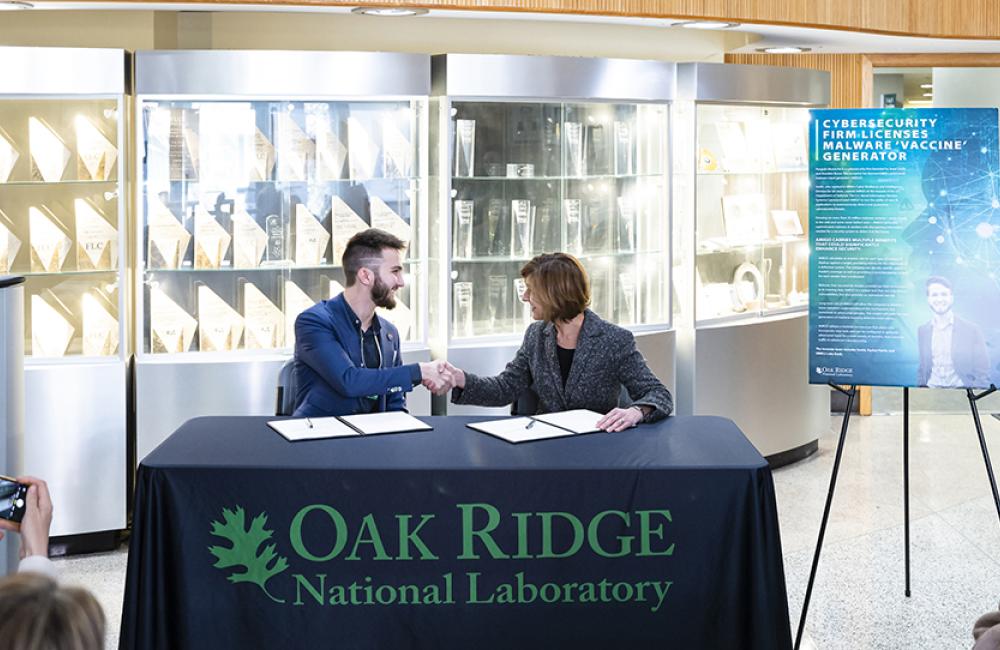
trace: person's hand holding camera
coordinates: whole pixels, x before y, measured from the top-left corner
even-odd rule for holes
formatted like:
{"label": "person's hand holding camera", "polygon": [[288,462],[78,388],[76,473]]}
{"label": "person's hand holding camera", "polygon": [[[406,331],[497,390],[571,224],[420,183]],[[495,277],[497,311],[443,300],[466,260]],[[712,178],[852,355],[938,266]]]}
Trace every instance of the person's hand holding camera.
{"label": "person's hand holding camera", "polygon": [[29,486],[26,496],[25,513],[20,524],[6,519],[0,519],[0,540],[3,536],[3,530],[19,532],[21,540],[20,551],[20,559],[34,555],[48,557],[48,550],[49,534],[52,518],[53,508],[47,485],[43,480],[28,476],[17,477],[18,482]]}

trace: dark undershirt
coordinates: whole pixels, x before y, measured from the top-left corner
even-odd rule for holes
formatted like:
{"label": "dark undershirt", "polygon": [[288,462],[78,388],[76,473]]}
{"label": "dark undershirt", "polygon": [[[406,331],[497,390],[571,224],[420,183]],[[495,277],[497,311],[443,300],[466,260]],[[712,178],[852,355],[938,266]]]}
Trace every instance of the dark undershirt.
{"label": "dark undershirt", "polygon": [[566,349],[557,345],[557,354],[563,384],[564,388],[568,379],[575,352],[575,349]]}

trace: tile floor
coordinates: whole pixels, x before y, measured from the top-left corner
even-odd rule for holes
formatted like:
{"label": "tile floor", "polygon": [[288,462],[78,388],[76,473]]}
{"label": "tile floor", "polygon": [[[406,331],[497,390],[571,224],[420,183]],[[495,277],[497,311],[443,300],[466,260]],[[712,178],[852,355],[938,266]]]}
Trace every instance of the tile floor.
{"label": "tile floor", "polygon": [[[888,415],[852,418],[824,549],[813,594],[803,648],[834,649],[930,649],[971,648],[971,624],[981,613],[997,607],[1000,596],[1000,528],[970,415],[931,415],[913,414],[910,434],[912,597],[904,598],[901,417]],[[792,629],[797,625],[839,433],[840,418],[835,416],[814,457],[774,472],[779,510]],[[117,647],[126,558],[123,551],[57,560],[65,582],[86,586],[98,596],[108,617],[108,649]],[[1000,422],[984,414],[984,429],[1000,472]]]}

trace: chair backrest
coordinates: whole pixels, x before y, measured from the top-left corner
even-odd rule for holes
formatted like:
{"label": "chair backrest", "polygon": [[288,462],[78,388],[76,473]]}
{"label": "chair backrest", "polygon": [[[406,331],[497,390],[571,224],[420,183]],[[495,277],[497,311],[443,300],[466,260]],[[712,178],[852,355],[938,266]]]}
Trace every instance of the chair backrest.
{"label": "chair backrest", "polygon": [[292,415],[296,407],[295,400],[297,389],[295,373],[295,357],[293,356],[284,363],[280,369],[277,383],[275,415],[281,416],[286,415]]}

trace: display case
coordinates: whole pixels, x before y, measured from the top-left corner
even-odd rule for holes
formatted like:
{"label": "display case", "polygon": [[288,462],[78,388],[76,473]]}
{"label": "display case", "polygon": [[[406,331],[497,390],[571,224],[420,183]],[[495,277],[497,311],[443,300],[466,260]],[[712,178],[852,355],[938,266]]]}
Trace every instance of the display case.
{"label": "display case", "polygon": [[[670,330],[670,247],[669,104],[675,88],[674,63],[573,58],[451,54],[434,57],[434,103],[437,150],[432,179],[438,186],[435,234],[431,257],[443,280],[433,301],[448,317],[442,326],[441,355],[471,372],[495,374],[510,359],[531,320],[519,269],[540,253],[562,251],[578,257],[590,275],[593,310],[604,318],[642,332],[661,335]],[[657,357],[669,357],[667,336],[653,336],[648,343]],[[671,363],[665,362],[659,366],[665,376]],[[463,409],[449,404],[452,413]]]}
{"label": "display case", "polygon": [[[278,369],[294,348],[294,320],[301,311],[344,290],[341,257],[350,236],[371,226],[387,230],[409,243],[403,262],[407,286],[398,293],[396,309],[379,312],[399,327],[406,361],[427,360],[426,333],[426,143],[430,64],[428,56],[403,54],[191,51],[137,53],[137,111],[140,169],[137,300],[137,412],[140,458],[186,418],[205,413],[273,413]],[[422,391],[411,394],[410,411],[429,413],[429,400]],[[208,399],[189,399],[192,392]]]}
{"label": "display case", "polygon": [[[701,63],[678,65],[678,99],[674,105],[674,210],[675,218],[674,277],[679,297],[674,316],[682,349],[679,355],[677,413],[718,414],[733,418],[765,455],[770,456],[796,449],[814,449],[817,436],[826,426],[822,399],[806,382],[805,338],[808,288],[808,131],[809,109],[828,105],[830,92],[829,73],[802,69]],[[773,419],[774,412],[782,412],[781,422]],[[745,363],[762,351],[756,363]]]}
{"label": "display case", "polygon": [[26,473],[47,478],[56,509],[50,533],[57,536],[120,530],[126,526],[126,360],[128,356],[127,302],[124,138],[127,54],[121,50],[0,47],[0,66],[11,74],[0,75],[0,274],[24,275],[25,429],[31,435],[9,443],[15,448],[5,473]]}

